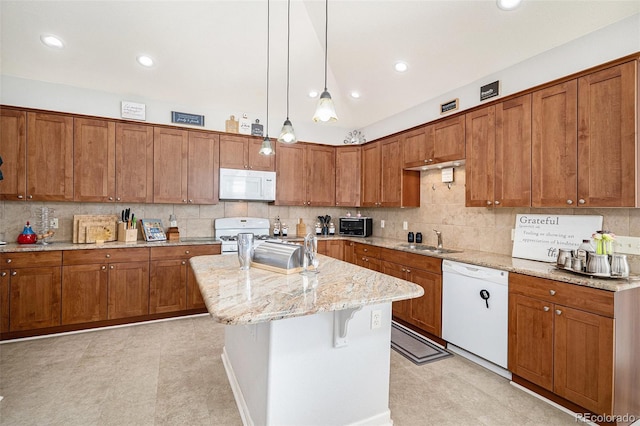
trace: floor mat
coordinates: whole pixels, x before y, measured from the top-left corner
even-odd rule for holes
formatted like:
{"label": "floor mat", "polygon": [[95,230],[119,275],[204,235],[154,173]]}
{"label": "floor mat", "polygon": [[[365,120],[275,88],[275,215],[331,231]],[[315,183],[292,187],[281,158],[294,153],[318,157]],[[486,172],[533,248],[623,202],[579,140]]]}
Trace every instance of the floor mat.
{"label": "floor mat", "polygon": [[437,346],[421,336],[401,326],[392,321],[391,336],[391,347],[411,361],[415,364],[419,365],[433,362],[453,355],[447,350]]}

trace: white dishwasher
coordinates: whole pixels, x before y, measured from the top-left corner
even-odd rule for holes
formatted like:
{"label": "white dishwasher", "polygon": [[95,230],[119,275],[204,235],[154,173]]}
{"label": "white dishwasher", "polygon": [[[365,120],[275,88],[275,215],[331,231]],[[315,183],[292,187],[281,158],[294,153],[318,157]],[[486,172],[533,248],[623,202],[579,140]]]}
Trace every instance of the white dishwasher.
{"label": "white dishwasher", "polygon": [[446,260],[442,263],[443,277],[442,304],[442,338],[449,343],[506,369],[507,365],[508,329],[508,272]]}

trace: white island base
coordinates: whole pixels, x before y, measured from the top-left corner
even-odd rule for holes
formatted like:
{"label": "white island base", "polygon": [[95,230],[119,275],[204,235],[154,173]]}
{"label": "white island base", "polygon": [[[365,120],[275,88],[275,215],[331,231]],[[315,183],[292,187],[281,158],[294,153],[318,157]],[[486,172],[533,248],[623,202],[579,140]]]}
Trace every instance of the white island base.
{"label": "white island base", "polygon": [[[308,425],[392,425],[389,407],[390,341],[391,323],[391,302],[374,305],[366,305],[358,310],[335,311],[246,325],[226,325],[225,330],[225,345],[222,356],[225,367],[244,425]],[[372,321],[372,313],[381,313],[379,328]],[[346,335],[344,329],[345,319],[352,318],[346,322]]]}

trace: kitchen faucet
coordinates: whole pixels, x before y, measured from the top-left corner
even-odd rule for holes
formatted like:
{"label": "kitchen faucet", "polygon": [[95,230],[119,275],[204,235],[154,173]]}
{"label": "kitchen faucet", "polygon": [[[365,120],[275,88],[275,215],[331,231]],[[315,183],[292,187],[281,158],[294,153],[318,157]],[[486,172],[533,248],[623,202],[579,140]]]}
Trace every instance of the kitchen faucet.
{"label": "kitchen faucet", "polygon": [[435,234],[436,232],[437,238],[437,248],[443,248],[443,245],[441,232],[435,229],[434,230]]}

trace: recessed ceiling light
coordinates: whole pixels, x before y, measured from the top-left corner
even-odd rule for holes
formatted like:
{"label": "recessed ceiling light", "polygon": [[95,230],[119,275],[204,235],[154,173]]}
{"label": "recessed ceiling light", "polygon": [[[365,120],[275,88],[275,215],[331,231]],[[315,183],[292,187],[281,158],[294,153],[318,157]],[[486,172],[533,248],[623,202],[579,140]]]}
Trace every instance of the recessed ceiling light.
{"label": "recessed ceiling light", "polygon": [[48,34],[44,34],[40,36],[42,43],[49,47],[56,48],[60,49],[64,47],[64,44],[62,40],[58,37],[53,35]]}
{"label": "recessed ceiling light", "polygon": [[141,55],[137,57],[137,62],[141,65],[146,67],[150,67],[154,65],[154,62],[152,58],[146,55]]}
{"label": "recessed ceiling light", "polygon": [[513,10],[517,8],[521,3],[522,0],[497,0],[497,6],[501,9],[507,11]]}
{"label": "recessed ceiling light", "polygon": [[313,90],[309,92],[308,95],[311,98],[315,98],[320,94],[317,91]]}
{"label": "recessed ceiling light", "polygon": [[400,61],[395,63],[394,67],[397,72],[404,72],[408,70],[408,65],[404,62]]}
{"label": "recessed ceiling light", "polygon": [[352,91],[350,94],[351,97],[355,99],[361,98],[360,97],[360,93],[356,91]]}

